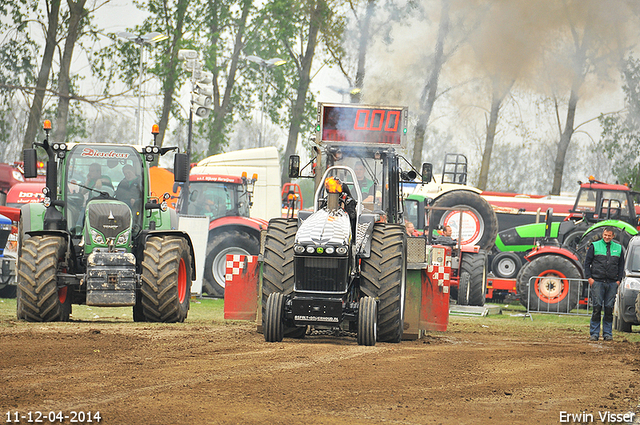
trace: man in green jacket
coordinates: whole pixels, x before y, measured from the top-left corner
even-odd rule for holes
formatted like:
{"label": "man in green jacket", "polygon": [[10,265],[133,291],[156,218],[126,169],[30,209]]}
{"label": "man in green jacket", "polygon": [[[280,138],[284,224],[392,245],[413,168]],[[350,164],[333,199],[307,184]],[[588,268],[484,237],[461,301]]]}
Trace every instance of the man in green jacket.
{"label": "man in green jacket", "polygon": [[601,313],[604,305],[604,316],[602,322],[604,341],[612,340],[613,309],[618,286],[624,275],[624,251],[621,245],[613,240],[615,235],[613,228],[605,228],[601,239],[591,244],[585,259],[585,276],[590,284],[593,310],[590,322],[590,340],[595,341],[599,340],[600,330]]}

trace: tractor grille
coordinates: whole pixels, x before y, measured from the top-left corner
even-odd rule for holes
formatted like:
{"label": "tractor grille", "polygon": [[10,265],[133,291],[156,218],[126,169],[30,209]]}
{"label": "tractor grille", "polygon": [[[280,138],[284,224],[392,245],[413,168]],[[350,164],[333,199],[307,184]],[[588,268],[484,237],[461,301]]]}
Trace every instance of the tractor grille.
{"label": "tractor grille", "polygon": [[101,232],[107,238],[114,238],[120,233],[131,226],[131,212],[129,208],[126,204],[117,202],[111,203],[92,203],[88,205],[88,214],[89,226]]}
{"label": "tractor grille", "polygon": [[348,258],[322,257],[315,257],[295,256],[294,261],[295,282],[294,287],[294,291],[311,292],[332,292],[343,293],[347,291],[348,271]]}

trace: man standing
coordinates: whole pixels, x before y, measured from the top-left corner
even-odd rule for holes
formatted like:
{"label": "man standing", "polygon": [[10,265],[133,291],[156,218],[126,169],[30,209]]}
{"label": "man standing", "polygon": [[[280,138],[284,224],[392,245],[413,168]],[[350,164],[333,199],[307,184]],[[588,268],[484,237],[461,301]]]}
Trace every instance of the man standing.
{"label": "man standing", "polygon": [[608,341],[612,340],[612,333],[613,311],[618,286],[624,275],[624,254],[622,246],[613,240],[615,235],[613,229],[605,227],[601,239],[591,244],[587,253],[584,266],[585,274],[591,288],[591,294],[593,306],[593,311],[590,323],[590,340],[595,341],[599,340],[600,330],[601,313],[604,305],[604,316],[602,321],[603,331],[603,340]]}

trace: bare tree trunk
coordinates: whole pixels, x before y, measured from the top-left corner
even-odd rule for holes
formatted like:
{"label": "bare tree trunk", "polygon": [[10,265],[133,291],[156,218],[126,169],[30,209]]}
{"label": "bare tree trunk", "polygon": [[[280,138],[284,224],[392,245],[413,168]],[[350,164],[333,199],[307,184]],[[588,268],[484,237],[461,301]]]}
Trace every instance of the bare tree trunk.
{"label": "bare tree trunk", "polygon": [[360,103],[361,99],[361,90],[364,85],[366,56],[369,40],[369,32],[371,19],[374,13],[376,0],[368,0],[364,18],[360,27],[360,34],[358,54],[358,59],[355,83],[355,87],[360,90],[356,93],[350,95],[351,103]]}
{"label": "bare tree trunk", "polygon": [[480,173],[477,187],[482,190],[486,190],[487,186],[491,158],[495,137],[500,108],[504,99],[509,91],[511,86],[513,85],[513,81],[507,86],[509,87],[502,88],[498,77],[492,79],[493,90],[492,91],[492,99],[489,123],[487,127],[487,131]]}
{"label": "bare tree trunk", "polygon": [[[252,4],[252,0],[244,0],[242,7],[242,14],[238,24],[238,31],[236,34],[234,45],[234,51],[232,55],[225,87],[225,91],[221,100],[217,88],[214,92],[214,97],[213,122],[211,127],[208,151],[208,155],[212,155],[218,152],[224,140],[223,128],[224,130],[226,116],[230,111],[230,101],[235,82],[235,78],[237,71],[240,55],[244,46],[244,37],[246,24]],[[217,80],[217,75],[214,75],[214,84]]]}
{"label": "bare tree trunk", "polygon": [[555,162],[553,183],[550,194],[555,195],[559,195],[561,190],[563,177],[563,171],[566,155],[574,130],[574,126],[577,103],[579,99],[577,94],[580,84],[574,83],[574,87],[572,88],[568,105],[567,116],[564,130],[562,133],[558,146],[557,154]]}
{"label": "bare tree trunk", "polygon": [[414,149],[412,157],[412,162],[415,166],[419,166],[422,161],[422,154],[427,125],[436,99],[439,75],[443,66],[444,56],[444,43],[449,31],[450,20],[449,14],[450,0],[442,0],[442,7],[441,16],[432,69],[423,94],[423,111],[419,114],[414,135]]}
{"label": "bare tree trunk", "polygon": [[[162,146],[165,133],[168,123],[172,104],[179,72],[178,69],[178,61],[177,57],[180,43],[183,36],[183,29],[184,19],[189,2],[189,0],[180,0],[177,5],[177,11],[174,30],[170,46],[167,52],[168,59],[167,68],[167,72],[163,84],[163,105],[159,125],[159,133],[156,139],[158,146]],[[143,53],[141,47],[140,54]]]}
{"label": "bare tree trunk", "polygon": [[35,93],[32,105],[31,105],[28,124],[23,141],[23,149],[31,148],[40,127],[41,113],[44,101],[45,92],[51,71],[51,66],[54,52],[56,45],[56,38],[61,0],[51,0],[48,10],[48,24],[45,48],[43,57],[37,80]]}
{"label": "bare tree trunk", "polygon": [[[288,161],[289,156],[295,152],[302,119],[304,115],[304,110],[306,98],[310,83],[310,76],[312,61],[315,53],[315,49],[319,30],[322,23],[322,18],[327,7],[325,0],[318,0],[315,4],[315,8],[311,10],[308,40],[304,56],[302,57],[299,84],[297,92],[297,96],[292,111],[292,116],[286,149],[284,154],[285,162]],[[283,166],[282,173],[282,184],[290,181],[287,168]]]}
{"label": "bare tree trunk", "polygon": [[80,23],[85,14],[84,6],[87,0],[78,0],[76,3],[71,0],[67,0],[70,13],[68,34],[65,40],[65,45],[60,67],[58,91],[59,98],[56,125],[53,134],[53,142],[64,142],[67,132],[68,114],[70,99],[69,93],[70,91],[70,66],[74,48],[77,40],[80,27]]}

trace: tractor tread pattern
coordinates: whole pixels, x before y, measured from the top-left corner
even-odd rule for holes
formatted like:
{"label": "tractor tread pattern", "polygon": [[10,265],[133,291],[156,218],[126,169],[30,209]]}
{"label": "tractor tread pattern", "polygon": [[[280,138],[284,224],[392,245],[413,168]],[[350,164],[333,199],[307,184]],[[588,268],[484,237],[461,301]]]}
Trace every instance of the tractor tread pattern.
{"label": "tractor tread pattern", "polygon": [[56,277],[59,259],[63,256],[64,245],[64,238],[57,236],[43,235],[45,236],[35,236],[23,241],[22,254],[18,262],[17,314],[17,319],[33,322],[48,322],[61,320],[64,312],[58,296],[57,277]]}
{"label": "tractor tread pattern", "polygon": [[361,265],[360,288],[362,293],[366,296],[372,297],[378,301],[378,311],[377,324],[378,340],[386,342],[400,342],[403,331],[403,307],[405,286],[403,281],[405,277],[406,259],[405,251],[406,243],[405,234],[401,226],[381,224],[376,224],[373,230],[371,242],[371,258],[363,259]]}
{"label": "tractor tread pattern", "polygon": [[484,306],[485,302],[485,286],[487,262],[487,257],[486,252],[481,250],[479,253],[463,253],[461,263],[461,275],[468,272],[469,278],[469,282],[468,287],[463,292],[461,283],[458,292],[458,304],[474,306]]}
{"label": "tractor tread pattern", "polygon": [[[183,238],[171,236],[153,236],[148,238],[145,246],[142,264],[142,274],[141,301],[143,313],[148,322],[162,322],[166,323],[183,322],[186,318],[189,307],[191,277],[190,268],[191,262],[189,249],[187,243]],[[178,282],[178,271],[181,258],[184,260],[187,271],[187,283],[185,300],[180,304]]]}

